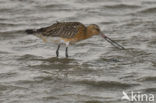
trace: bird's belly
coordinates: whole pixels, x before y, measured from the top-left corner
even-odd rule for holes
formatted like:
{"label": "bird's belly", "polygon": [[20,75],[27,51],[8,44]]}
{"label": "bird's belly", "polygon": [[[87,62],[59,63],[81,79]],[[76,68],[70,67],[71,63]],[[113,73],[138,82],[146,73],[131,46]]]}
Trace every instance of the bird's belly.
{"label": "bird's belly", "polygon": [[54,37],[48,36],[44,36],[40,34],[41,35],[37,35],[37,37],[38,37],[44,41],[46,43],[57,43],[55,44],[64,43],[62,44],[70,43],[74,44],[76,42],[81,41],[76,38],[68,38]]}
{"label": "bird's belly", "polygon": [[61,43],[62,41],[63,40],[59,37],[45,37],[45,42],[43,39],[44,42],[51,43]]}
{"label": "bird's belly", "polygon": [[61,38],[60,37],[56,37],[44,36],[40,34],[41,35],[37,35],[37,37],[38,37],[44,41],[46,43],[60,43],[61,42]]}
{"label": "bird's belly", "polygon": [[70,41],[65,41],[63,38],[59,37],[54,37],[39,35],[41,36],[37,36],[44,41],[46,43],[51,43],[60,44],[61,43],[65,44]]}

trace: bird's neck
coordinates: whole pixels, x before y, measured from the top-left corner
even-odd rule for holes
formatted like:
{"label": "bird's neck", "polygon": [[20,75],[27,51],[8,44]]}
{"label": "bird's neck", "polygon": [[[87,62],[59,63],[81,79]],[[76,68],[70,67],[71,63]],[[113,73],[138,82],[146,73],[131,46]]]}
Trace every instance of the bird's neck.
{"label": "bird's neck", "polygon": [[94,34],[91,30],[87,29],[86,36],[85,34],[85,39],[92,37]]}

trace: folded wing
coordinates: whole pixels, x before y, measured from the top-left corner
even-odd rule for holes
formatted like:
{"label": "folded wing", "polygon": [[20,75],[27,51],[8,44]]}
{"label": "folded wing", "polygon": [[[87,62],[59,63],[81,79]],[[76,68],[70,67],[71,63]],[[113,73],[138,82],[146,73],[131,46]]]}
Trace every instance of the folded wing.
{"label": "folded wing", "polygon": [[78,30],[82,30],[82,27],[85,32],[86,28],[83,24],[82,24],[79,22],[58,22],[48,27],[42,28],[37,30],[37,32],[42,34],[44,36],[58,37],[67,38],[72,38],[80,31]]}

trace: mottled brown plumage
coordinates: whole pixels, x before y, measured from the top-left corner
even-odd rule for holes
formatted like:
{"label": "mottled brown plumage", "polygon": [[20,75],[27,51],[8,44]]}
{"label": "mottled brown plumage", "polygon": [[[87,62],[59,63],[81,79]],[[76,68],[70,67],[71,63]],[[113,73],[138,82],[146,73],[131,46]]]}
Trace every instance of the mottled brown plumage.
{"label": "mottled brown plumage", "polygon": [[57,58],[59,54],[59,49],[61,44],[64,43],[66,44],[66,57],[68,57],[68,46],[70,43],[77,42],[81,40],[83,40],[91,37],[95,35],[99,35],[99,33],[102,37],[113,45],[121,49],[123,49],[125,48],[121,46],[103,34],[100,29],[96,24],[91,24],[87,26],[86,26],[79,22],[57,22],[50,26],[38,29],[34,29],[36,30],[30,29],[29,29],[25,31],[29,34],[35,34],[44,41],[46,42],[48,41],[52,42],[50,41],[54,41],[58,43],[59,43],[58,47],[56,51]]}
{"label": "mottled brown plumage", "polygon": [[82,24],[79,22],[58,22],[48,27],[42,28],[37,30],[37,32],[42,34],[44,36],[58,37],[67,38],[73,38],[80,30],[84,32],[86,32],[86,27]]}

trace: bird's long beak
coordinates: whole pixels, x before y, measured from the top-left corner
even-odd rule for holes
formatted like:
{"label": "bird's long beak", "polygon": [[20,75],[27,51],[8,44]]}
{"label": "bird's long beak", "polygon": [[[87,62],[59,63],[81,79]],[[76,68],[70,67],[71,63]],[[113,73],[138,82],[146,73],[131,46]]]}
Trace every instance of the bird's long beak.
{"label": "bird's long beak", "polygon": [[105,35],[101,32],[100,34],[106,41],[110,43],[114,46],[120,49],[125,49],[125,48],[116,42]]}

